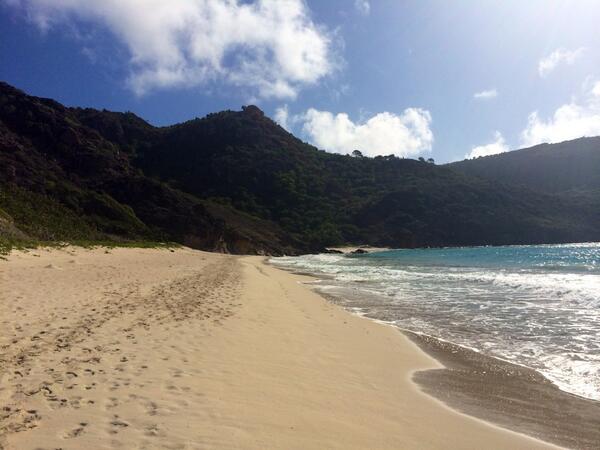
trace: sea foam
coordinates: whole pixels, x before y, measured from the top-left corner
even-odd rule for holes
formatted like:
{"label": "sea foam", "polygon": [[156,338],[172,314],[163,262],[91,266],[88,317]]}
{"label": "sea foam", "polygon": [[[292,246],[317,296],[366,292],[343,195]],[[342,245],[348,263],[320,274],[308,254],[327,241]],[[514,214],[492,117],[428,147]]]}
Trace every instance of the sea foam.
{"label": "sea foam", "polygon": [[318,288],[341,299],[344,306],[367,317],[386,321],[404,329],[427,334],[474,349],[483,353],[529,367],[540,372],[564,390],[577,395],[600,400],[600,243],[584,244],[397,250],[364,255],[344,255],[330,254],[275,258],[271,260],[276,265],[327,276],[318,283]]}

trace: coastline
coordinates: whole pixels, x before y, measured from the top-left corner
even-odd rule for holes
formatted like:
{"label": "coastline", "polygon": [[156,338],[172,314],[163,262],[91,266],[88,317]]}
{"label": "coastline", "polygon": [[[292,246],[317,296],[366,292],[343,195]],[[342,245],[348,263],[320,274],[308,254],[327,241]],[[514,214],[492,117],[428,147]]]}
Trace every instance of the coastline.
{"label": "coastline", "polygon": [[115,249],[68,249],[12,253],[0,268],[1,365],[0,374],[0,449],[66,448],[254,448],[259,449],[468,448],[554,448],[549,444],[490,424],[453,410],[420,390],[411,378],[416,372],[443,367],[395,329],[356,316],[331,303],[302,283],[310,279],[266,265],[263,257],[237,257],[189,250]]}
{"label": "coastline", "polygon": [[512,430],[516,431],[569,448],[596,448],[600,442],[600,402],[574,395],[562,390],[537,371],[479,353],[461,346],[430,337],[403,330],[405,334],[424,351],[443,364],[444,368],[416,372],[412,378],[424,392],[439,399],[454,409]]}
{"label": "coastline", "polygon": [[[483,354],[472,349],[428,335],[417,333],[355,311],[348,306],[343,294],[334,294],[325,291],[317,284],[312,284],[312,288],[330,302],[361,318],[391,327],[406,336],[422,351],[439,363],[441,367],[416,371],[412,377],[413,382],[425,393],[439,400],[452,409],[507,429],[567,448],[596,448],[600,443],[600,401],[579,396],[560,389],[557,385],[536,370]],[[326,280],[334,277],[324,274],[307,274],[318,280]]]}
{"label": "coastline", "polygon": [[348,246],[332,247],[328,247],[326,250],[341,254],[364,253],[374,253],[384,251],[393,250],[388,247],[373,247],[369,245],[357,245],[355,246]]}

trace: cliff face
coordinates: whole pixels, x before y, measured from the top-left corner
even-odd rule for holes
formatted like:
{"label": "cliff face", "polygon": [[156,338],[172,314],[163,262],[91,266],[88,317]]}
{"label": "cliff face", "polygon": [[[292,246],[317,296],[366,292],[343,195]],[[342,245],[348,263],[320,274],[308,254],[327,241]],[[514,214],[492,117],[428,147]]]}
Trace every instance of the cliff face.
{"label": "cliff face", "polygon": [[424,162],[393,157],[364,158],[330,154],[307,145],[274,123],[256,106],[245,106],[242,111],[225,111],[173,126],[156,128],[133,114],[65,107],[54,101],[32,97],[8,85],[0,83],[0,218],[0,239],[84,240],[171,240],[205,250],[260,254],[292,254],[317,251],[327,246],[351,242],[398,247],[540,243],[600,240],[600,206],[596,197],[579,191],[566,194],[536,190],[528,186],[499,182],[452,167],[440,167]]}

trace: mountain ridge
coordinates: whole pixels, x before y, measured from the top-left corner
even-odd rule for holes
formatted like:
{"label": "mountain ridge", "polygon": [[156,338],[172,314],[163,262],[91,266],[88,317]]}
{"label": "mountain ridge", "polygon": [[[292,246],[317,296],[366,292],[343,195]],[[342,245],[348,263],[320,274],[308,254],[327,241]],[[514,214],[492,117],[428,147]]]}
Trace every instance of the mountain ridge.
{"label": "mountain ridge", "polygon": [[448,166],[463,173],[510,184],[519,184],[538,191],[553,193],[558,193],[573,190],[595,190],[600,189],[600,137],[583,137],[576,139],[553,144],[544,143],[531,147],[473,159],[450,163]]}
{"label": "mountain ridge", "polygon": [[272,254],[294,254],[321,251],[327,246],[345,243],[359,243],[397,247],[522,244],[600,240],[600,211],[593,197],[579,192],[576,200],[525,186],[502,184],[454,166],[436,166],[426,162],[389,156],[369,158],[327,153],[301,141],[275,123],[256,106],[246,106],[240,111],[224,111],[165,127],[155,127],[134,114],[84,108],[68,108],[51,99],[34,98],[5,83],[0,83],[0,218],[0,237],[15,239],[71,240],[77,238],[124,240],[170,240],[201,249],[237,253]]}

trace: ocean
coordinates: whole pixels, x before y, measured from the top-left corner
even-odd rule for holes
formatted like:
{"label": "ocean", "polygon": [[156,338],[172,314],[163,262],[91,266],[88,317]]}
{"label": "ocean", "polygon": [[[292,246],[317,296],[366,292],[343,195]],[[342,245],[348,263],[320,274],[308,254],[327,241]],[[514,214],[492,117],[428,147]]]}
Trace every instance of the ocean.
{"label": "ocean", "polygon": [[600,243],[582,244],[394,250],[360,255],[326,254],[272,258],[273,264],[297,271],[315,274],[320,279],[314,283],[319,291],[332,296],[349,311],[417,333],[428,335],[466,347],[486,355],[528,367],[541,373],[563,390],[584,397],[600,400]]}

